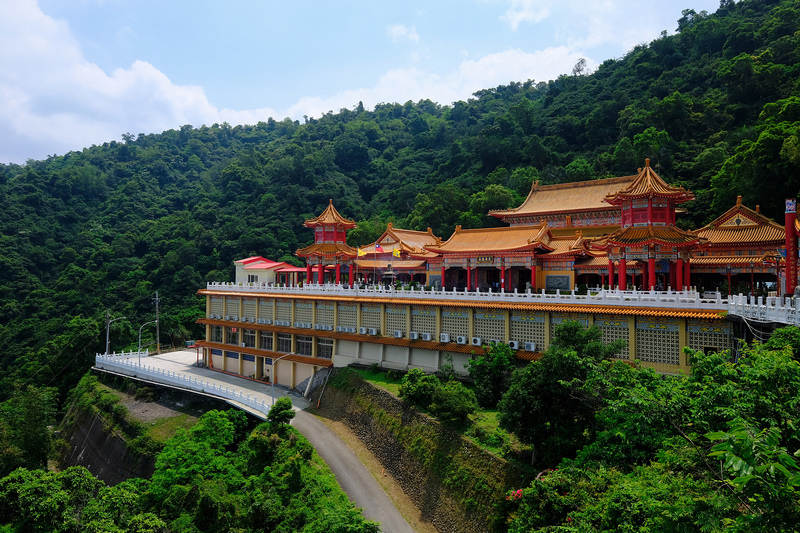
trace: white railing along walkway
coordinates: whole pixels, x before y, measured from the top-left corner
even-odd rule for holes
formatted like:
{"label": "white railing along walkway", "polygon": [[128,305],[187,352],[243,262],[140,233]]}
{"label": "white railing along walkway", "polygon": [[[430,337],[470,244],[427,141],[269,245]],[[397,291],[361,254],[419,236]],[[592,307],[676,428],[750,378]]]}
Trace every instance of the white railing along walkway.
{"label": "white railing along walkway", "polygon": [[521,292],[492,291],[480,292],[454,289],[447,290],[404,289],[398,290],[393,287],[375,286],[363,287],[331,284],[319,285],[289,286],[260,283],[239,283],[209,282],[206,290],[216,291],[254,293],[269,293],[288,296],[294,295],[315,296],[336,296],[347,297],[433,299],[443,301],[537,303],[554,303],[571,305],[623,306],[662,308],[725,310],[729,307],[727,302],[718,291],[709,297],[695,290],[679,291],[622,291],[601,289],[595,292],[590,291],[586,294],[576,294],[575,291],[551,294],[531,291]]}
{"label": "white railing along walkway", "polygon": [[738,316],[750,320],[800,326],[800,299],[785,297],[749,297],[741,294],[730,298],[728,309],[728,314]]}
{"label": "white railing along walkway", "polygon": [[96,354],[95,366],[101,369],[113,371],[132,376],[149,378],[158,382],[174,385],[180,388],[200,392],[228,400],[235,401],[251,408],[266,416],[271,406],[267,401],[259,400],[254,393],[252,395],[236,388],[219,385],[207,380],[200,379],[178,372],[172,372],[149,365],[142,365],[138,363],[139,355],[147,357],[147,352],[132,352],[128,354]]}

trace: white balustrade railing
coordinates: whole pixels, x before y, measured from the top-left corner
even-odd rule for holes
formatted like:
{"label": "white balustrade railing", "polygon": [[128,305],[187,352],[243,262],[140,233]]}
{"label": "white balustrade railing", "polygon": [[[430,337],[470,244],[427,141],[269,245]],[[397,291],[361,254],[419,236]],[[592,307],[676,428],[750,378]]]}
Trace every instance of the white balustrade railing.
{"label": "white balustrade railing", "polygon": [[[250,394],[236,388],[219,385],[208,380],[204,380],[182,373],[169,371],[149,365],[143,365],[132,359],[139,356],[139,352],[130,352],[133,357],[122,357],[117,354],[96,354],[95,366],[100,369],[116,371],[127,375],[150,378],[157,382],[171,384],[180,388],[204,393],[221,398],[238,402],[251,408],[266,416],[271,406],[271,402],[259,400],[254,393]],[[145,355],[146,351],[140,354]]]}
{"label": "white balustrade railing", "polygon": [[625,291],[601,289],[596,291],[589,291],[585,294],[578,294],[574,291],[566,292],[557,291],[554,293],[526,291],[473,291],[450,289],[427,290],[421,288],[396,289],[392,286],[369,286],[365,287],[330,284],[310,284],[302,286],[282,285],[259,283],[239,283],[209,282],[206,290],[226,292],[267,293],[286,295],[361,297],[370,298],[402,298],[447,301],[535,303],[606,306],[622,306],[664,308],[723,310],[728,309],[728,303],[718,291],[710,297],[695,290],[677,291]]}
{"label": "white balustrade railing", "polygon": [[728,306],[728,314],[738,316],[750,320],[800,326],[800,300],[789,297],[751,297],[741,294],[730,298]]}
{"label": "white balustrade railing", "polygon": [[121,360],[135,358],[139,358],[140,354],[146,357],[149,355],[149,349],[141,352],[131,350],[132,351],[128,352],[123,351],[118,353],[119,352],[114,352],[110,354],[96,354],[96,357],[101,357],[99,356],[110,358],[117,360]]}

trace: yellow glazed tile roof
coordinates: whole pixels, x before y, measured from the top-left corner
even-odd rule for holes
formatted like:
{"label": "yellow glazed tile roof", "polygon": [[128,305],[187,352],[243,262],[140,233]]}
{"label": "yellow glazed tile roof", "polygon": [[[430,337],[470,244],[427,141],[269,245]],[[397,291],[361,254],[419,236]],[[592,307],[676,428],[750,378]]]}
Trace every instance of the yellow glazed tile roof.
{"label": "yellow glazed tile roof", "polygon": [[[773,263],[780,257],[776,254],[763,254],[765,255],[720,256],[722,255],[696,256],[690,258],[690,264],[696,266],[719,265],[729,265],[741,267],[746,267],[752,263],[757,266],[761,267],[765,262],[769,263]],[[781,265],[786,261],[781,258]]]}
{"label": "yellow glazed tile roof", "polygon": [[593,245],[599,248],[604,248],[608,246],[634,246],[655,243],[666,245],[682,245],[706,241],[691,233],[674,226],[628,226],[617,231],[604,238],[596,240]]}
{"label": "yellow glazed tile roof", "polygon": [[627,187],[605,196],[605,201],[614,205],[618,205],[622,203],[624,199],[648,197],[653,196],[664,198],[671,198],[677,203],[681,203],[694,199],[694,194],[681,187],[674,187],[669,185],[660,178],[652,169],[649,164],[650,160],[646,158],[646,164],[644,168],[640,170],[633,182]]}
{"label": "yellow glazed tile roof", "polygon": [[785,227],[776,222],[741,204],[742,197],[738,196],[736,205],[709,224],[692,232],[697,235],[708,240],[710,245],[721,244],[745,244],[772,243],[779,244],[785,242]]}
{"label": "yellow glazed tile roof", "polygon": [[546,244],[549,240],[549,235],[545,224],[529,226],[519,226],[495,228],[463,229],[459,225],[449,240],[437,246],[426,246],[427,250],[443,254],[454,253],[486,253],[535,250],[536,249],[549,250],[553,249]]}
{"label": "yellow glazed tile roof", "polygon": [[508,217],[529,216],[586,211],[609,210],[613,208],[603,200],[607,195],[615,192],[631,184],[637,176],[620,177],[553,185],[539,185],[539,182],[533,182],[531,190],[523,203],[515,209],[490,211],[489,215],[504,219]]}
{"label": "yellow glazed tile roof", "polygon": [[295,252],[299,257],[318,256],[341,256],[356,257],[357,253],[355,249],[343,243],[315,243],[301,249],[299,249]]}
{"label": "yellow glazed tile roof", "polygon": [[400,270],[419,269],[425,266],[426,262],[422,260],[380,260],[358,259],[354,262],[359,269],[371,269],[375,268],[386,269],[390,264],[393,270]]}
{"label": "yellow glazed tile roof", "polygon": [[314,227],[318,225],[336,225],[347,228],[355,228],[356,224],[354,221],[344,218],[334,207],[332,203],[332,198],[329,201],[329,206],[318,216],[314,218],[306,220],[303,225],[306,227]]}
{"label": "yellow glazed tile roof", "polygon": [[[441,244],[441,239],[433,234],[430,228],[426,232],[394,228],[392,223],[388,223],[386,230],[374,243],[360,247],[361,251],[367,255],[384,254],[392,253],[395,249],[399,249],[402,258],[411,254],[416,257],[430,257],[436,255],[431,253],[423,248],[427,245],[437,245]],[[382,251],[376,251],[376,245],[380,244]]]}

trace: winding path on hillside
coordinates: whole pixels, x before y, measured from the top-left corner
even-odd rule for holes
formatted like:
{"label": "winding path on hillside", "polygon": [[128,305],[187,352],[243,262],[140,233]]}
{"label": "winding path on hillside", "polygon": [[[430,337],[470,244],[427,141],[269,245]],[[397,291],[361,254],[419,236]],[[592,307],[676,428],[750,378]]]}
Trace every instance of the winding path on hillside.
{"label": "winding path on hillside", "polygon": [[[275,388],[275,399],[287,395],[292,401],[296,415],[291,424],[309,441],[334,474],[341,487],[355,505],[363,509],[362,513],[367,519],[380,522],[383,533],[416,533],[401,515],[387,494],[347,444],[331,429],[311,413],[303,411],[311,405],[305,398],[280,388]],[[165,370],[184,374],[226,387],[246,390],[251,396],[267,402],[272,402],[272,388],[264,383],[245,379],[206,368],[194,366],[196,355],[194,351],[185,350],[145,358],[144,364]],[[138,378],[125,371],[114,370],[115,374],[125,374],[132,378],[174,387],[173,383],[160,383],[157,377]],[[235,401],[228,402],[263,419],[263,414]],[[95,369],[101,371],[111,371],[96,365]]]}

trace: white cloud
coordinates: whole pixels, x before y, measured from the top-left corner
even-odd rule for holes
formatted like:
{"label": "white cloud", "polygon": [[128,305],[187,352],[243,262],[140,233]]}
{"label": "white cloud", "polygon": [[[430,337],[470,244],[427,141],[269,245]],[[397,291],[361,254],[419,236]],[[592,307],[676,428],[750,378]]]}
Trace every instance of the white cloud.
{"label": "white cloud", "polygon": [[401,24],[398,24],[387,27],[387,34],[392,38],[393,42],[398,42],[406,40],[415,43],[419,41],[420,37],[416,30],[413,26],[409,28]]}
{"label": "white cloud", "polygon": [[[513,81],[546,81],[570,72],[582,55],[565,47],[558,47],[530,53],[515,49],[488,55],[476,60],[464,60],[457,69],[449,73],[434,73],[416,67],[392,69],[383,74],[373,87],[344,91],[328,97],[304,97],[288,110],[288,115],[295,118],[305,115],[317,117],[329,111],[337,111],[342,108],[353,108],[359,100],[370,108],[379,103],[415,101],[429,99],[443,105],[448,105],[459,100],[466,100],[479,90],[506,84]],[[587,61],[587,70],[592,70],[597,66],[591,61]]]}
{"label": "white cloud", "polygon": [[500,18],[508,23],[513,31],[517,31],[521,22],[539,22],[548,17],[550,13],[549,4],[546,0],[510,0],[510,7]]}
{"label": "white cloud", "polygon": [[5,6],[0,28],[0,91],[0,162],[21,162],[19,158],[41,158],[52,153],[60,153],[119,138],[122,133],[158,132],[185,124],[211,124],[216,122],[248,120],[251,124],[275,114],[267,109],[239,112],[216,109],[208,100],[201,87],[176,85],[163,73],[145,61],[136,61],[128,68],[120,68],[109,74],[85,59],[79,45],[66,24],[44,15],[33,0],[24,0]]}
{"label": "white cloud", "polygon": [[[353,107],[360,101],[370,108],[378,103],[430,99],[444,105],[470,97],[475,91],[515,81],[535,80],[545,81],[569,72],[582,55],[576,46],[551,47],[533,52],[512,48],[475,59],[465,58],[451,70],[425,66],[422,60],[411,61],[411,67],[386,69],[372,84],[331,94],[313,94],[299,97],[293,105],[281,110],[266,108],[242,110],[216,108],[208,99],[202,86],[176,84],[164,73],[146,61],[138,60],[126,68],[119,68],[109,73],[85,59],[79,43],[66,23],[46,16],[33,0],[2,0],[4,13],[0,21],[0,109],[0,162],[22,162],[30,157],[36,159],[120,138],[121,134],[159,132],[186,124],[198,125],[226,122],[233,124],[253,124],[269,117],[301,119],[304,115],[318,117],[326,112]],[[397,25],[387,28],[387,36],[416,43],[420,39],[415,28]],[[530,2],[511,3],[520,12],[533,9]],[[590,71],[597,65],[589,59],[587,67]]]}

